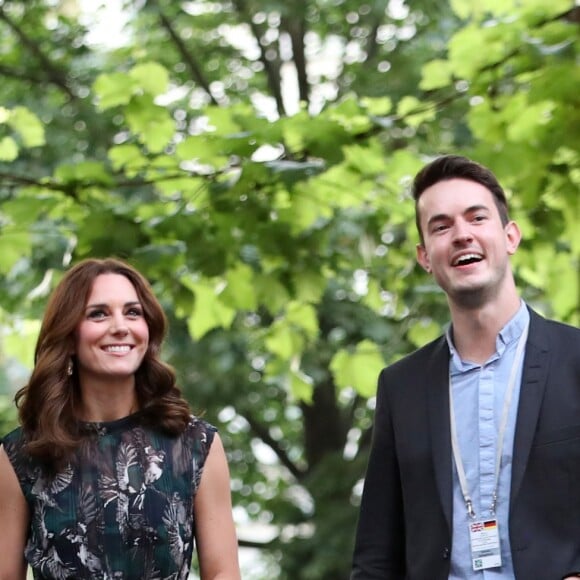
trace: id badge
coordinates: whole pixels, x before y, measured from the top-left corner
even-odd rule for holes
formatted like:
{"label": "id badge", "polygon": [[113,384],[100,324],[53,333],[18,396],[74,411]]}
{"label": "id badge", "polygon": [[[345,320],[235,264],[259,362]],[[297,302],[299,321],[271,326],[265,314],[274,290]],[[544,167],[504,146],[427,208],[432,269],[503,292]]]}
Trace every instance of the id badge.
{"label": "id badge", "polygon": [[497,520],[491,518],[490,520],[476,521],[470,523],[469,526],[473,571],[477,571],[501,566],[501,555],[499,533]]}

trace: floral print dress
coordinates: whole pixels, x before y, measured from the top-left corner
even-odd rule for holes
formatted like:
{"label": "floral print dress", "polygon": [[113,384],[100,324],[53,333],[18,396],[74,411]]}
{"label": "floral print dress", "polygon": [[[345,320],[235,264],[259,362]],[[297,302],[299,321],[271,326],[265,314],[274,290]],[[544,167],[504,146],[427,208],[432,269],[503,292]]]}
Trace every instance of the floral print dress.
{"label": "floral print dress", "polygon": [[54,476],[49,477],[38,463],[23,452],[23,431],[19,428],[6,435],[2,442],[16,473],[31,513],[30,529],[25,555],[35,579],[50,580],[80,579],[95,580],[167,580],[187,579],[190,570],[195,532],[193,502],[216,428],[193,416],[184,432],[176,438],[142,425],[138,413],[113,422],[82,424],[88,435],[74,461]]}

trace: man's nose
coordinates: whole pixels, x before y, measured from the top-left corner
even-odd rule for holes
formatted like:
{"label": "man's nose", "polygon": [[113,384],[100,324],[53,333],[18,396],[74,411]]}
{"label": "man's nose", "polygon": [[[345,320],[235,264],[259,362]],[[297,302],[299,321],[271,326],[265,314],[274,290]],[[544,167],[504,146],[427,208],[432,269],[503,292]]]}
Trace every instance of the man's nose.
{"label": "man's nose", "polygon": [[463,243],[471,241],[473,238],[469,224],[463,221],[457,221],[453,227],[453,243]]}

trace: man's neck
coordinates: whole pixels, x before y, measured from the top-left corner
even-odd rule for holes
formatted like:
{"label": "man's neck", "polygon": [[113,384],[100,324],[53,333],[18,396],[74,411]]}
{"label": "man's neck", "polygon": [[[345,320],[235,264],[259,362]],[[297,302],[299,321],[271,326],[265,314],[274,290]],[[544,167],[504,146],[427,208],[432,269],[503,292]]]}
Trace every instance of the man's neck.
{"label": "man's neck", "polygon": [[514,317],[521,305],[521,301],[516,292],[509,299],[502,300],[500,304],[492,302],[475,309],[465,309],[450,305],[453,333],[453,341],[455,348],[462,360],[467,360],[479,364],[484,364],[496,350],[496,343],[497,337],[502,328]]}

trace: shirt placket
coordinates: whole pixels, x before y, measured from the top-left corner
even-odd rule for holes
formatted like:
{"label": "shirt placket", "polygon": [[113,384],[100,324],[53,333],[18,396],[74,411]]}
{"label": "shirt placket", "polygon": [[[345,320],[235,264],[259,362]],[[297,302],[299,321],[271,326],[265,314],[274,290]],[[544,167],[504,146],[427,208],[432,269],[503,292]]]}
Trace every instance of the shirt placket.
{"label": "shirt placket", "polygon": [[478,394],[479,392],[479,424],[480,428],[479,439],[479,487],[480,503],[478,511],[478,518],[484,518],[489,517],[494,485],[497,436],[494,417],[494,403],[495,399],[493,375],[493,363],[483,366],[480,372]]}

